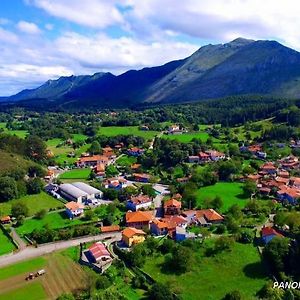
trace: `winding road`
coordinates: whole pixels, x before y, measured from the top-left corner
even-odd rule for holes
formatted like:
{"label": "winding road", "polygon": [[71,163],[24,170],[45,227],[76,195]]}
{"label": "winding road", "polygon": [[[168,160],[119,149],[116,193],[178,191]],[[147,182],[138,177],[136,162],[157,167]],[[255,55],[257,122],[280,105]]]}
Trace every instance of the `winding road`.
{"label": "winding road", "polygon": [[62,241],[41,245],[36,248],[31,246],[21,250],[15,253],[6,255],[0,256],[0,267],[4,267],[13,264],[26,260],[38,257],[57,251],[65,249],[71,247],[80,245],[80,243],[97,242],[95,241],[109,240],[110,242],[121,241],[121,232],[116,232],[114,233],[105,233],[94,236],[89,236],[70,240],[66,241]]}

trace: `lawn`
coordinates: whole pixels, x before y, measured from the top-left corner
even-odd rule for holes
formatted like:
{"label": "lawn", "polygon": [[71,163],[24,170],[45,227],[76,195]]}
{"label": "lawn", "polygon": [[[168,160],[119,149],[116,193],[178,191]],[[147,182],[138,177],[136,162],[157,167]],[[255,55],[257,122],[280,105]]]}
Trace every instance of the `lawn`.
{"label": "lawn", "polygon": [[0,255],[6,254],[11,252],[16,249],[14,245],[11,241],[4,233],[0,227],[0,246],[1,244],[0,251]]}
{"label": "lawn", "polygon": [[4,267],[0,269],[0,281],[3,280],[16,276],[20,274],[31,272],[42,268],[46,265],[47,261],[44,257],[39,257],[34,259],[18,263],[10,266]]}
{"label": "lawn", "polygon": [[64,173],[60,175],[59,179],[63,180],[66,179],[79,179],[86,180],[88,179],[91,172],[91,169],[89,168],[85,169],[73,169],[69,171],[65,172]]}
{"label": "lawn", "polygon": [[184,274],[177,275],[164,272],[161,267],[165,257],[159,255],[147,260],[143,269],[159,282],[165,283],[181,292],[182,299],[187,300],[195,300],[199,299],[214,300],[222,299],[227,293],[235,290],[239,290],[245,300],[255,299],[255,295],[265,284],[267,279],[264,273],[260,258],[256,248],[250,244],[241,244],[235,243],[231,252],[223,252],[210,257],[206,257],[202,248],[195,252],[196,259],[191,271]]}
{"label": "lawn", "polygon": [[0,203],[0,215],[10,215],[11,211],[11,206],[15,203],[17,203],[22,202],[26,204],[29,209],[29,215],[31,216],[35,214],[37,212],[43,209],[47,210],[48,211],[50,209],[61,208],[64,206],[62,202],[45,193],[46,192],[41,192],[40,194],[32,195],[28,195],[17,199],[2,203]]}
{"label": "lawn", "polygon": [[116,160],[117,165],[125,167],[128,167],[137,162],[137,158],[135,157],[130,156],[126,155],[121,156],[117,161]]}
{"label": "lawn", "polygon": [[243,194],[242,183],[237,183],[233,182],[231,183],[223,182],[219,182],[214,185],[201,188],[197,191],[197,204],[199,205],[203,204],[204,200],[208,198],[211,199],[215,198],[216,196],[220,196],[223,201],[223,207],[221,208],[221,212],[226,212],[231,205],[236,204],[242,207],[246,205],[248,198],[245,198]]}
{"label": "lawn", "polygon": [[65,212],[63,211],[61,212],[56,212],[48,213],[42,220],[34,219],[36,218],[27,219],[23,222],[25,223],[19,227],[16,228],[17,232],[22,236],[30,233],[35,229],[40,229],[44,227],[45,226],[47,226],[52,229],[57,229],[75,225],[76,225],[87,223],[79,219],[69,220],[66,216]]}
{"label": "lawn", "polygon": [[6,299],[21,300],[27,299],[34,300],[41,300],[48,299],[48,298],[41,282],[39,281],[35,281],[23,287],[10,291],[6,293],[0,294],[0,300],[8,300]]}
{"label": "lawn", "polygon": [[154,138],[159,132],[155,131],[145,131],[139,130],[139,127],[137,126],[130,126],[122,127],[116,126],[113,126],[109,127],[101,127],[98,132],[99,135],[113,136],[122,135],[129,135],[140,136],[146,139],[146,140]]}
{"label": "lawn", "polygon": [[164,138],[169,139],[176,140],[183,143],[187,143],[191,142],[193,138],[199,139],[204,142],[206,142],[209,137],[209,134],[206,132],[194,132],[192,133],[185,133],[177,135],[167,135],[165,134],[161,136]]}

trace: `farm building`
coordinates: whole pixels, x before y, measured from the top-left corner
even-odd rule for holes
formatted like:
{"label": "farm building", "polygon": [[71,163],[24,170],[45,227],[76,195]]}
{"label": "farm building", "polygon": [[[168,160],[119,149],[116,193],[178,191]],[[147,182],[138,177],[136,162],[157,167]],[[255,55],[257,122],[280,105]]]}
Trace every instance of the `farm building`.
{"label": "farm building", "polygon": [[84,206],[82,204],[72,201],[70,202],[69,202],[65,205],[66,209],[66,212],[69,218],[72,219],[75,217],[77,217],[83,214],[84,210]]}
{"label": "farm building", "polygon": [[83,203],[89,200],[96,198],[101,198],[103,194],[102,193],[101,191],[94,188],[84,183],[80,182],[76,182],[74,183],[70,183],[62,184],[59,186],[59,190],[62,196],[69,200],[81,203]]}
{"label": "farm building", "polygon": [[84,264],[88,265],[96,270],[101,272],[102,273],[110,266],[113,260],[109,252],[103,243],[99,242],[97,242],[92,245],[86,250],[82,253],[81,260]]}

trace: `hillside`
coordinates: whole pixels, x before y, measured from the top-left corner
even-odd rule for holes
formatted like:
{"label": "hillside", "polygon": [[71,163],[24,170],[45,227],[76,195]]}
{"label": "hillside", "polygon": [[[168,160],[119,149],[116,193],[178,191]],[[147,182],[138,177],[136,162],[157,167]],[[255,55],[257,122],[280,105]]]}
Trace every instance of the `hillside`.
{"label": "hillside", "polygon": [[286,47],[275,41],[256,41],[239,38],[229,43],[203,46],[188,58],[182,60],[170,62],[162,66],[147,68],[138,71],[132,70],[118,76],[108,73],[97,73],[91,76],[80,76],[62,77],[57,80],[50,80],[37,89],[23,91],[16,95],[9,97],[9,101],[19,101],[17,105],[44,109],[45,103],[49,109],[54,108],[86,108],[125,107],[156,103],[176,103],[238,95],[267,95],[294,98],[300,97],[300,53],[292,49]]}
{"label": "hillside", "polygon": [[17,169],[27,169],[32,165],[34,165],[34,163],[28,160],[27,160],[16,154],[6,152],[2,150],[0,150],[0,167],[1,165],[0,172],[0,176],[6,173],[6,172],[10,172],[10,173]]}

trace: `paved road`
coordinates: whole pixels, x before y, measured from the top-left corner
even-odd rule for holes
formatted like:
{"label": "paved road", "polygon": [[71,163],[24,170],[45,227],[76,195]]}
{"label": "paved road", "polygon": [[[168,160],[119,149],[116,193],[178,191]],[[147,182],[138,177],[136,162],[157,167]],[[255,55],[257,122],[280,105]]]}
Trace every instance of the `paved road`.
{"label": "paved road", "polygon": [[100,234],[96,236],[91,236],[65,241],[63,241],[42,245],[37,248],[31,247],[27,247],[27,248],[16,253],[2,256],[0,256],[0,267],[2,267],[26,260],[45,255],[53,252],[80,245],[80,243],[84,243],[103,240],[111,237],[111,242],[116,241],[121,241],[121,232],[113,233]]}
{"label": "paved road", "polygon": [[20,237],[17,233],[15,229],[16,228],[11,227],[11,231],[12,237],[15,242],[16,243],[17,243],[19,251],[20,250],[24,250],[27,246],[26,244]]}

